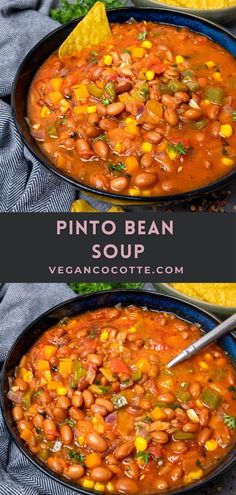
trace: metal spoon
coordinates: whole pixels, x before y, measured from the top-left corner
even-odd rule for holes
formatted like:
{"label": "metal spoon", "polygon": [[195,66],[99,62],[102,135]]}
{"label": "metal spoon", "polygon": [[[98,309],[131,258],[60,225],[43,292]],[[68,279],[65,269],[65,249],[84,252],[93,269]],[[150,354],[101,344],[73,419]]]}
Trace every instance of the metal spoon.
{"label": "metal spoon", "polygon": [[234,314],[218,325],[212,330],[207,333],[195,342],[182,351],[177,356],[167,363],[166,368],[170,368],[184,361],[212,342],[219,338],[228,332],[234,329],[236,325],[236,312]]}

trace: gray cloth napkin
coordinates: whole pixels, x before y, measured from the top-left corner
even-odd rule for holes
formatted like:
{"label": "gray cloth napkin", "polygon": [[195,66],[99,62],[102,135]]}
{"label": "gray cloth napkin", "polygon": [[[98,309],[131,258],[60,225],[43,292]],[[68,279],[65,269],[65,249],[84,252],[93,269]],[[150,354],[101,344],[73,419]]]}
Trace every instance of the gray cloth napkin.
{"label": "gray cloth napkin", "polygon": [[[0,369],[7,352],[17,337],[28,324],[45,311],[57,304],[73,297],[74,293],[69,288],[66,284],[13,284],[0,285]],[[43,474],[26,459],[10,438],[2,419],[1,410],[0,412],[0,495],[77,495],[74,491],[64,487]],[[198,495],[216,495],[217,492],[223,495],[235,495],[235,469],[232,469],[216,482],[210,484],[207,489],[198,490]],[[152,284],[146,284],[144,288],[153,290]]]}

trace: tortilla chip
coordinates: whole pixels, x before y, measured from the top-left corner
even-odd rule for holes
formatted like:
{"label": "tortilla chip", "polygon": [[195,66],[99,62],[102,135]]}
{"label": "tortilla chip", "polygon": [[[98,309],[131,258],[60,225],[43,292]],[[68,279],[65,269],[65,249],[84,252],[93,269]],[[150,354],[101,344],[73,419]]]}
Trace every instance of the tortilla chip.
{"label": "tortilla chip", "polygon": [[104,4],[100,2],[96,2],[87,14],[78,24],[75,28],[70,34],[60,47],[58,53],[60,58],[72,55],[73,53],[81,51],[82,49],[92,45],[96,45],[104,42],[112,37],[110,28],[106,13],[106,10]]}

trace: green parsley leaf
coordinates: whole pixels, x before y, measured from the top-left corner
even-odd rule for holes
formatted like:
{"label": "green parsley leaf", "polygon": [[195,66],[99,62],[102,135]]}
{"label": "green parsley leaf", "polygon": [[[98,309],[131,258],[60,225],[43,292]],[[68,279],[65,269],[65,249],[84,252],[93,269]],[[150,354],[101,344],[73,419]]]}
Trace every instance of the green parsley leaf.
{"label": "green parsley leaf", "polygon": [[236,417],[234,416],[232,416],[224,414],[224,422],[230,429],[235,430],[236,428]]}
{"label": "green parsley leaf", "polygon": [[72,427],[75,427],[76,425],[76,421],[75,421],[71,418],[67,418],[64,422],[64,424],[66,424]]}
{"label": "green parsley leaf", "polygon": [[110,104],[110,102],[109,98],[105,98],[101,100],[101,103],[106,106]]}
{"label": "green parsley leaf", "polygon": [[69,450],[68,452],[69,456],[75,463],[79,463],[83,465],[84,464],[85,456],[85,455],[81,453],[74,450]]}
{"label": "green parsley leaf", "polygon": [[139,40],[145,40],[147,35],[147,32],[145,31],[143,32],[139,32],[137,38]]}
{"label": "green parsley leaf", "polygon": [[114,174],[121,172],[125,170],[125,164],[122,162],[120,162],[116,164],[112,162],[111,162],[109,163],[108,164],[108,170]]}
{"label": "green parsley leaf", "polygon": [[168,151],[174,151],[178,153],[179,155],[179,156],[188,154],[191,148],[189,147],[185,147],[183,143],[180,142],[176,145],[172,143],[169,143],[168,146]]}
{"label": "green parsley leaf", "polygon": [[33,397],[34,399],[39,397],[43,391],[43,389],[41,388],[37,390],[33,395]]}
{"label": "green parsley leaf", "polygon": [[[58,8],[51,9],[50,15],[54,20],[59,22],[63,24],[67,22],[78,18],[85,15],[91,8],[95,4],[96,0],[74,0],[74,2],[70,2],[67,0],[60,0]],[[126,3],[126,0],[103,0],[104,6],[105,4],[106,9],[111,9],[123,7]]]}
{"label": "green parsley leaf", "polygon": [[123,51],[121,52],[131,54],[131,51],[127,49],[123,49]]}
{"label": "green parsley leaf", "polygon": [[107,141],[107,136],[104,134],[102,134],[100,135],[92,140],[94,141],[92,142],[96,142],[101,140],[105,142]]}
{"label": "green parsley leaf", "polygon": [[136,458],[137,458],[141,460],[147,464],[149,462],[150,454],[148,451],[140,452],[139,450],[136,454]]}

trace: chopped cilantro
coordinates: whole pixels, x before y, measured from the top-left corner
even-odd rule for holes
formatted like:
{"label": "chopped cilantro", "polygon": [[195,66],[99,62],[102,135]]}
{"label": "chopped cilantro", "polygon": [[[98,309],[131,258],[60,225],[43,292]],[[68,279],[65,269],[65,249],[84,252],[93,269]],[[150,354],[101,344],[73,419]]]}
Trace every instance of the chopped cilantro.
{"label": "chopped cilantro", "polygon": [[138,451],[136,454],[136,458],[137,458],[142,461],[146,464],[149,462],[150,454],[148,451],[143,451],[145,452]]}
{"label": "chopped cilantro", "polygon": [[104,134],[99,135],[98,137],[94,138],[93,142],[96,142],[101,140],[105,142],[107,141],[107,136]]}
{"label": "chopped cilantro", "polygon": [[[96,0],[75,0],[71,2],[67,0],[60,0],[58,7],[50,10],[50,16],[56,21],[60,22],[62,24],[75,19],[78,19],[78,17],[84,16],[91,8],[94,4]],[[119,8],[124,6],[126,2],[123,0],[102,0],[105,5],[106,9],[110,9]]]}
{"label": "chopped cilantro", "polygon": [[103,98],[105,99],[101,99],[103,100],[101,101],[103,105],[107,106],[108,104],[109,106],[110,102],[109,98]]}
{"label": "chopped cilantro", "polygon": [[33,395],[33,399],[34,397],[35,399],[39,397],[43,391],[43,389],[42,388],[38,389]]}
{"label": "chopped cilantro", "polygon": [[152,422],[152,418],[149,416],[145,416],[143,419],[143,420],[145,423],[149,423]]}
{"label": "chopped cilantro", "polygon": [[118,172],[123,172],[121,171],[125,170],[125,164],[122,162],[120,162],[116,164],[112,162],[111,161],[108,165],[108,167],[109,171],[113,173],[113,172],[117,173]]}
{"label": "chopped cilantro", "polygon": [[126,53],[131,54],[131,51],[127,49],[123,49],[123,53]]}
{"label": "chopped cilantro", "polygon": [[143,32],[139,32],[137,37],[139,41],[140,40],[145,40],[147,36],[147,32],[145,31]]}
{"label": "chopped cilantro", "polygon": [[189,147],[184,147],[186,146],[182,143],[180,142],[176,145],[172,143],[169,143],[168,146],[168,151],[174,151],[178,153],[179,155],[179,156],[188,154],[191,148]]}
{"label": "chopped cilantro", "polygon": [[232,416],[224,414],[224,422],[230,429],[235,430],[236,428],[236,417],[234,416]]}
{"label": "chopped cilantro", "polygon": [[65,420],[64,423],[72,427],[75,427],[76,425],[76,421],[75,421],[71,418],[69,418]]}
{"label": "chopped cilantro", "polygon": [[79,463],[83,465],[84,463],[85,457],[86,456],[81,453],[74,450],[69,450],[68,455],[69,453],[69,456],[74,462]]}

